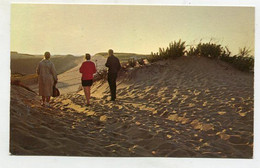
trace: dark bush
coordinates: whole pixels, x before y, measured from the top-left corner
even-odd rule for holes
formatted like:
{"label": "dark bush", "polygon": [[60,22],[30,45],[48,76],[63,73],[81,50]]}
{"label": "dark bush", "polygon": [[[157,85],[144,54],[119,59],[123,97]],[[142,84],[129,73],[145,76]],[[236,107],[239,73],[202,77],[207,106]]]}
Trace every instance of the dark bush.
{"label": "dark bush", "polygon": [[172,41],[169,45],[169,48],[166,49],[166,54],[165,52],[166,57],[174,58],[184,56],[185,52],[185,47],[186,49],[185,42],[181,42],[181,40],[177,41],[179,42],[174,41],[174,44]]}
{"label": "dark bush", "polygon": [[176,41],[170,43],[168,47],[166,49],[162,48],[159,48],[159,54],[158,52],[156,53],[151,53],[151,55],[152,56],[148,57],[148,61],[150,62],[154,62],[165,59],[170,58],[174,58],[172,59],[179,57],[184,56],[184,55],[186,51],[185,52],[186,45],[185,47],[185,42],[182,42],[180,39],[177,43]]}
{"label": "dark bush", "polygon": [[158,53],[154,53],[152,52],[150,57],[147,58],[149,62],[153,63],[154,62],[164,59],[166,59],[161,57],[160,57]]}
{"label": "dark bush", "polygon": [[196,47],[192,46],[190,46],[190,47],[186,52],[188,57],[189,56],[195,56],[199,55],[199,51]]}
{"label": "dark bush", "polygon": [[221,56],[220,59],[221,60],[229,63],[238,69],[244,71],[252,71],[254,68],[254,57],[250,55],[251,50],[250,50],[245,47],[239,50],[239,54],[234,56],[230,56],[231,54],[227,48],[223,51]]}
{"label": "dark bush", "polygon": [[196,50],[198,50],[199,54],[202,56],[210,58],[219,58],[221,55],[223,48],[222,49],[221,45],[215,44],[210,42],[208,43],[199,43],[197,46]]}

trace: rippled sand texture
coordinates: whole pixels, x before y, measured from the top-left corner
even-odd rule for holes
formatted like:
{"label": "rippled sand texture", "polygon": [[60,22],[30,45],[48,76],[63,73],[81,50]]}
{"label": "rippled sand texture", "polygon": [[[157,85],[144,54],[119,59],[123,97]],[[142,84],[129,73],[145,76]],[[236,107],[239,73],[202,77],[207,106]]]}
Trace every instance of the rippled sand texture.
{"label": "rippled sand texture", "polygon": [[39,98],[32,93],[25,94],[22,88],[12,87],[11,92],[11,138],[10,149],[12,154],[31,155],[62,155],[85,156],[123,156],[190,157],[237,158],[252,158],[253,154],[253,105],[254,101],[253,74],[241,72],[221,62],[213,61],[206,58],[183,57],[175,60],[158,62],[154,64],[129,70],[118,78],[118,100],[114,103],[109,101],[109,89],[106,81],[96,82],[92,88],[92,107],[84,107],[84,96],[82,92],[71,94],[64,94],[57,98],[52,100],[52,108],[45,109],[39,105]]}

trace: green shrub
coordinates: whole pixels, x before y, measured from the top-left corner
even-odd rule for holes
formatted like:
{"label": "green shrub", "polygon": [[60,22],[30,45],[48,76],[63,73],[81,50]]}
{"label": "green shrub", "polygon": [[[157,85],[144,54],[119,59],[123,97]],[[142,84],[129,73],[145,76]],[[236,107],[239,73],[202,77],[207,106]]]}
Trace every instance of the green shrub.
{"label": "green shrub", "polygon": [[159,57],[161,56],[157,53],[159,52],[155,53],[152,52],[150,56],[147,58],[149,62],[153,63],[154,62],[164,59],[165,58]]}
{"label": "green shrub", "polygon": [[212,58],[219,58],[221,56],[223,49],[221,46],[221,45],[216,44],[209,42],[207,43],[200,43],[198,44],[196,49],[197,49],[200,55],[205,57]]}
{"label": "green shrub", "polygon": [[185,52],[185,48],[186,48],[185,44],[185,40],[183,43],[180,39],[178,42],[174,41],[174,44],[172,41],[169,45],[169,49],[168,47],[165,52],[166,57],[174,58],[184,56]]}
{"label": "green shrub", "polygon": [[251,50],[249,48],[245,47],[241,48],[239,48],[239,56],[244,57],[251,57],[250,52],[251,54]]}
{"label": "green shrub", "polygon": [[250,55],[251,50],[249,50],[249,49],[245,47],[239,50],[239,54],[234,56],[230,56],[231,54],[227,48],[222,53],[220,60],[227,62],[234,66],[236,68],[242,71],[250,71],[254,69],[254,57]]}
{"label": "green shrub", "polygon": [[190,47],[186,52],[188,57],[189,56],[195,56],[199,55],[199,51],[196,47],[192,46],[190,46]]}
{"label": "green shrub", "polygon": [[254,58],[252,57],[235,56],[234,56],[235,58],[234,63],[233,63],[235,67],[243,71],[248,71],[253,70],[254,66]]}
{"label": "green shrub", "polygon": [[176,41],[170,43],[168,47],[166,49],[162,48],[159,48],[159,52],[155,53],[152,52],[150,57],[148,57],[148,61],[150,62],[154,62],[165,59],[170,58],[174,59],[175,58],[179,57],[184,56],[184,55],[186,51],[185,52],[186,45],[185,47],[185,42],[182,42],[180,39],[177,43]]}
{"label": "green shrub", "polygon": [[235,66],[237,68],[243,71],[249,71],[254,69],[254,58],[251,54],[250,56],[251,50],[249,48],[243,47],[244,48],[240,48],[239,51],[238,56],[234,56],[234,60],[233,63]]}

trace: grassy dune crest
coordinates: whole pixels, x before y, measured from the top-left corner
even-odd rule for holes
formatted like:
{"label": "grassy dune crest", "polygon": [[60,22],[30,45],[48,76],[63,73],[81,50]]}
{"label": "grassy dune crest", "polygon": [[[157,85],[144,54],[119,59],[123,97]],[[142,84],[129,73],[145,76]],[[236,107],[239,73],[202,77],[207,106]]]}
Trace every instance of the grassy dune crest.
{"label": "grassy dune crest", "polygon": [[154,62],[170,58],[174,59],[183,56],[201,56],[213,59],[221,60],[230,64],[234,67],[242,71],[253,71],[254,69],[254,56],[250,54],[252,53],[250,49],[246,47],[240,48],[239,53],[236,55],[232,55],[230,51],[226,46],[224,47],[220,44],[214,43],[210,41],[211,42],[203,43],[201,42],[195,46],[191,46],[187,47],[184,41],[178,40],[180,41],[175,41],[170,43],[168,47],[164,48],[159,48],[159,52],[153,53],[153,51],[149,57],[147,57],[149,62]]}
{"label": "grassy dune crest", "polygon": [[152,52],[150,56],[148,58],[149,62],[154,62],[165,59],[172,58],[176,58],[182,56],[201,56],[213,59],[221,60],[226,62],[230,64],[234,67],[242,71],[253,71],[254,69],[254,56],[250,54],[252,53],[250,49],[246,47],[240,48],[239,53],[236,55],[231,55],[231,54],[230,50],[226,47],[224,47],[220,44],[214,43],[210,41],[211,42],[203,43],[201,42],[195,46],[190,46],[188,49],[186,45],[185,44],[185,40],[183,43],[180,39],[177,43],[176,41],[170,43],[168,47],[166,49],[162,48],[159,48],[159,52],[154,53]]}

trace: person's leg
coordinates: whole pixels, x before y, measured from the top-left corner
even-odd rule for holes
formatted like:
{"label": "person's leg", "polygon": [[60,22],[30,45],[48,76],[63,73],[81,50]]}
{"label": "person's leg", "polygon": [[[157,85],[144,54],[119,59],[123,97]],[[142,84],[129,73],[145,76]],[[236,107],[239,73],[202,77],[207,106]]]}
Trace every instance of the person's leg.
{"label": "person's leg", "polygon": [[50,106],[49,101],[50,103],[50,96],[46,96],[46,106],[49,107]]}
{"label": "person's leg", "polygon": [[41,105],[45,105],[45,96],[42,96],[42,101]]}
{"label": "person's leg", "polygon": [[87,93],[88,95],[87,91],[87,87],[85,86],[83,86],[84,94],[87,102]]}
{"label": "person's leg", "polygon": [[113,91],[112,82],[112,74],[108,74],[108,82],[110,90],[111,96],[111,100],[112,98],[112,94],[113,96],[112,89]]}
{"label": "person's leg", "polygon": [[116,84],[117,74],[115,74],[114,81],[114,97],[116,100],[116,88],[117,88]]}
{"label": "person's leg", "polygon": [[116,98],[116,80],[117,74],[115,73],[116,74],[112,74],[111,79],[111,100],[115,100]]}
{"label": "person's leg", "polygon": [[49,103],[50,101],[50,96],[46,96],[46,102]]}
{"label": "person's leg", "polygon": [[90,86],[85,87],[86,89],[86,97],[87,103],[89,106],[90,102]]}

